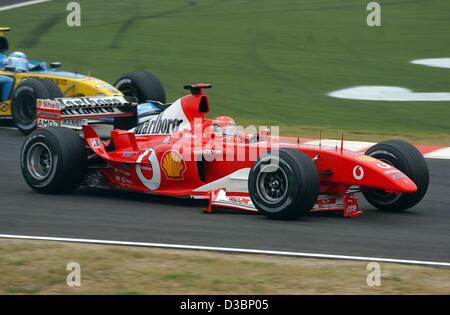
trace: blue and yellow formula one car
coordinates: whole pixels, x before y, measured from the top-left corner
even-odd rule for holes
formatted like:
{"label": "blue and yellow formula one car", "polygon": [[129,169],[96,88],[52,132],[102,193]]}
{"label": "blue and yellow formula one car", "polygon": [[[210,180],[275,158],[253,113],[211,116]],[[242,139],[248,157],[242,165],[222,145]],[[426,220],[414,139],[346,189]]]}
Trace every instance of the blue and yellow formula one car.
{"label": "blue and yellow formula one car", "polygon": [[[0,118],[11,118],[20,131],[27,135],[36,128],[36,99],[89,96],[116,96],[123,95],[136,97],[141,104],[149,100],[165,103],[165,90],[157,77],[148,71],[136,71],[125,74],[118,79],[114,86],[106,82],[90,76],[60,70],[61,63],[57,62],[49,63],[41,61],[30,61],[23,52],[15,52],[8,54],[9,44],[4,34],[11,29],[7,27],[0,27]],[[127,125],[132,122],[121,122]]]}

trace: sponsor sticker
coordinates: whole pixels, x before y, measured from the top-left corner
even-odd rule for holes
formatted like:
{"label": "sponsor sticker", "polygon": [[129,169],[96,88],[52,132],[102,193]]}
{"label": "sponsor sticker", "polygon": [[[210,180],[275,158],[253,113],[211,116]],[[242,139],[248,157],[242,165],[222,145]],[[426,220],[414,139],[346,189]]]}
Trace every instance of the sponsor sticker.
{"label": "sponsor sticker", "polygon": [[86,119],[66,119],[68,120],[64,120],[61,122],[61,126],[72,128],[80,128],[84,125],[86,125],[88,124],[88,120]]}
{"label": "sponsor sticker", "polygon": [[58,120],[54,120],[44,119],[38,118],[37,123],[37,127],[40,128],[51,127],[55,127],[59,126],[59,122]]}
{"label": "sponsor sticker", "polygon": [[394,180],[406,177],[407,176],[401,173],[398,173],[392,176],[392,177]]}
{"label": "sponsor sticker", "polygon": [[223,151],[220,149],[194,149],[193,152],[195,154],[204,154],[211,155],[222,154]]}
{"label": "sponsor sticker", "polygon": [[[155,190],[159,188],[161,181],[160,166],[154,149],[146,149],[137,159],[135,168],[137,176],[145,187],[151,190]],[[140,164],[147,159],[149,164]]]}
{"label": "sponsor sticker", "polygon": [[87,116],[106,116],[104,115],[112,116],[125,113],[118,108],[116,107],[90,107],[86,107],[84,108],[67,108],[63,109],[62,114],[65,117]]}
{"label": "sponsor sticker", "polygon": [[37,112],[37,117],[51,119],[55,119],[59,120],[61,114],[57,113],[51,111],[39,110]]}
{"label": "sponsor sticker", "polygon": [[238,207],[253,211],[255,211],[256,210],[250,198],[251,197],[243,196],[227,196],[225,191],[221,189],[217,191],[212,191],[212,204],[218,206],[225,206]]}
{"label": "sponsor sticker", "polygon": [[94,138],[89,142],[91,142],[91,146],[94,147],[100,147],[100,142],[98,138]]}
{"label": "sponsor sticker", "polygon": [[313,210],[314,210],[334,209],[339,208],[344,206],[343,202],[341,198],[337,196],[332,195],[326,196],[319,196],[313,208]]}
{"label": "sponsor sticker", "polygon": [[253,204],[250,198],[248,197],[238,197],[230,196],[229,198],[230,202],[239,206],[254,208]]}
{"label": "sponsor sticker", "polygon": [[364,171],[363,167],[362,167],[358,165],[353,168],[353,177],[357,180],[359,180],[363,179],[364,175]]}
{"label": "sponsor sticker", "polygon": [[0,112],[8,112],[10,108],[10,105],[7,103],[0,103]]}
{"label": "sponsor sticker", "polygon": [[380,162],[376,164],[379,168],[386,169],[391,169],[392,167],[392,166],[388,164],[383,162]]}
{"label": "sponsor sticker", "polygon": [[337,202],[336,197],[325,197],[323,198],[318,198],[316,202],[317,205],[323,208],[326,208],[330,206],[335,206],[336,202]]}
{"label": "sponsor sticker", "polygon": [[43,109],[60,110],[61,108],[61,106],[59,101],[50,99],[38,99],[37,102],[37,108],[39,109]]}
{"label": "sponsor sticker", "polygon": [[370,156],[365,155],[361,155],[356,158],[360,161],[369,162],[373,162],[378,160]]}
{"label": "sponsor sticker", "polygon": [[134,131],[135,134],[166,134],[173,133],[179,130],[179,128],[183,121],[182,119],[170,118],[162,118],[163,112],[154,119],[148,120],[141,124],[136,127]]}
{"label": "sponsor sticker", "polygon": [[65,107],[89,107],[114,106],[126,105],[130,103],[125,98],[120,96],[114,97],[90,97],[68,98],[61,98],[57,100]]}
{"label": "sponsor sticker", "polygon": [[58,85],[67,85],[67,81],[66,79],[52,78],[50,79],[52,80]]}
{"label": "sponsor sticker", "polygon": [[174,180],[179,180],[183,179],[183,174],[186,170],[186,166],[184,161],[181,156],[176,150],[170,150],[165,152],[161,160],[162,167],[164,171],[167,178]]}

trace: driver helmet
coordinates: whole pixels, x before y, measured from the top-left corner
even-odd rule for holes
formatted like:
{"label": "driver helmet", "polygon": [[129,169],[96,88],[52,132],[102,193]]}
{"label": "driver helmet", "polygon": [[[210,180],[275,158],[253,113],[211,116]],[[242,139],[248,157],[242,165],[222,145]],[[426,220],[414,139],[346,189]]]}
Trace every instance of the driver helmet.
{"label": "driver helmet", "polygon": [[222,133],[224,135],[232,136],[236,136],[237,134],[237,128],[236,123],[234,119],[228,116],[219,116],[212,120],[212,125],[215,131],[218,132]]}
{"label": "driver helmet", "polygon": [[24,72],[29,70],[29,65],[27,57],[23,52],[13,52],[6,58],[5,62],[5,66],[9,66],[14,68],[16,72],[17,71],[20,72]]}

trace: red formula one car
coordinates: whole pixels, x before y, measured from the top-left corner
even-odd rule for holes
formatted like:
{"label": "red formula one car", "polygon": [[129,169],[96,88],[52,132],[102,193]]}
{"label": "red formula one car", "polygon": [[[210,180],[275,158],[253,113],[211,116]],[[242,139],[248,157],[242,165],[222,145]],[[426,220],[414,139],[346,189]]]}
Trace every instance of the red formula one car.
{"label": "red formula one car", "polygon": [[[302,145],[294,141],[282,141],[267,129],[252,133],[241,131],[232,119],[224,116],[211,119],[204,118],[210,112],[210,103],[203,89],[212,87],[206,83],[185,86],[191,93],[170,104],[150,102],[146,104],[152,108],[141,122],[129,130],[114,129],[102,137],[93,125],[83,125],[79,132],[63,127],[50,127],[37,129],[26,138],[21,153],[21,166],[24,178],[30,187],[41,193],[64,193],[83,185],[135,191],[169,196],[209,199],[209,206],[205,211],[212,211],[216,206],[258,212],[274,219],[294,219],[311,212],[342,211],[345,217],[355,217],[360,215],[357,192],[361,192],[372,205],[379,209],[399,211],[415,206],[424,196],[428,187],[429,175],[425,160],[415,147],[403,141],[388,141],[377,144],[363,154],[332,147]],[[116,97],[90,97],[38,100],[37,117],[56,126],[65,120],[80,120],[109,117],[130,117],[136,115],[136,102],[130,98],[120,96]]]}

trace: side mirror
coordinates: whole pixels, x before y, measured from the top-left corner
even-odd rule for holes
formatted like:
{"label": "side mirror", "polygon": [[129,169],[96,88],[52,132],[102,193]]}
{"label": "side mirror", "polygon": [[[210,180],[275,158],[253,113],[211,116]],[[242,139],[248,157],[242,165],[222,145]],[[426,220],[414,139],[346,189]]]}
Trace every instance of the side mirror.
{"label": "side mirror", "polygon": [[50,68],[53,70],[60,68],[61,68],[61,62],[53,62],[51,63],[50,64]]}

